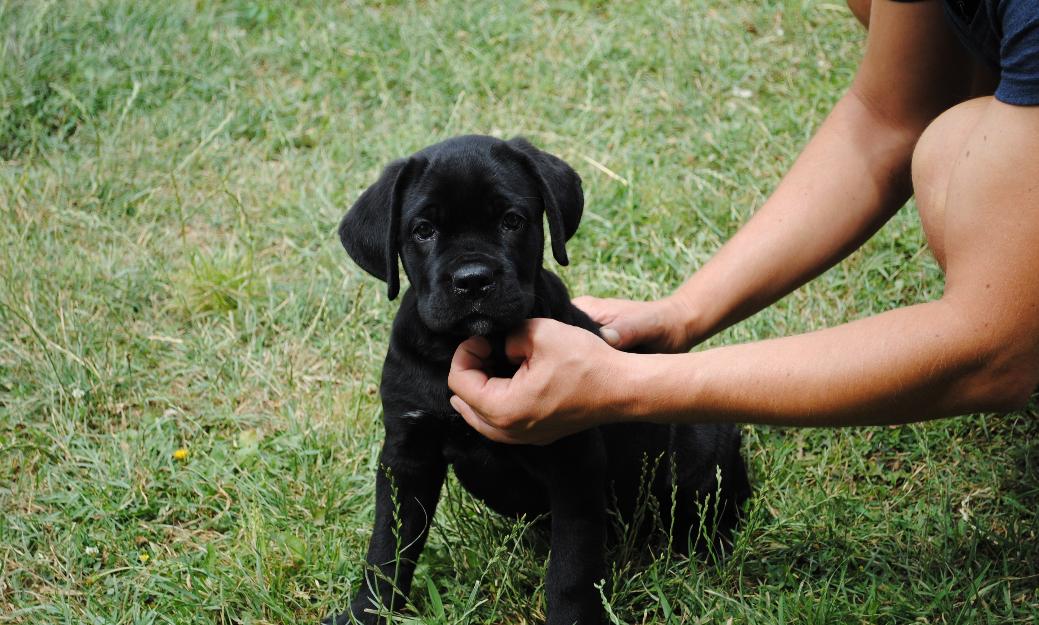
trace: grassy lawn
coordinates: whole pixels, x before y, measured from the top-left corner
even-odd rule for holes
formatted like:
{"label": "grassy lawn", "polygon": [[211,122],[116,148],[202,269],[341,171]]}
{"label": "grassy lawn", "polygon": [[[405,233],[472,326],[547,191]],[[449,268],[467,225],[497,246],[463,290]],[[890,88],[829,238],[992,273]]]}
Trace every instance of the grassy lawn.
{"label": "grassy lawn", "polygon": [[[664,295],[710,256],[759,205],[849,82],[865,36],[843,4],[812,1],[725,3],[686,2],[446,3],[164,2],[0,1],[0,623],[312,623],[345,604],[356,585],[373,514],[374,466],[382,435],[376,386],[394,307],[380,284],[349,262],[334,233],[339,217],[386,162],[455,133],[522,134],[569,161],[584,178],[588,206],[562,275],[574,293],[648,298]],[[1008,416],[976,416],[911,427],[815,431],[746,427],[744,446],[757,492],[733,556],[717,564],[618,546],[602,594],[616,623],[1034,623],[1039,621],[1039,421],[1032,411]],[[544,538],[490,513],[451,482],[416,577],[408,623],[533,623],[543,618]],[[940,295],[943,283],[910,204],[860,252],[783,302],[709,341],[713,345],[807,331]]]}

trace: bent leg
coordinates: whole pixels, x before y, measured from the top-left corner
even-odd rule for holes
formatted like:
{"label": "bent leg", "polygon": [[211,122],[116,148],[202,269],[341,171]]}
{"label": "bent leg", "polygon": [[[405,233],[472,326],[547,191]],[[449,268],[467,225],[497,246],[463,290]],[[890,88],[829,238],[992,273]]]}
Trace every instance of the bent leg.
{"label": "bent leg", "polygon": [[946,196],[954,163],[961,153],[969,135],[977,123],[984,108],[991,101],[991,97],[983,97],[966,101],[948,110],[934,120],[926,129],[918,141],[912,159],[912,178],[916,202],[928,244],[943,271],[947,265],[944,243]]}

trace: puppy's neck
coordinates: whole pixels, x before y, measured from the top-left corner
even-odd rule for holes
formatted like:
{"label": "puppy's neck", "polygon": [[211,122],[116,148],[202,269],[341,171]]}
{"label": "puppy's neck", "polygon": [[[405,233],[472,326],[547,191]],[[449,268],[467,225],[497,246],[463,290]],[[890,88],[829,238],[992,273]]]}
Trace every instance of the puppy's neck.
{"label": "puppy's neck", "polygon": [[514,364],[510,363],[506,355],[505,347],[506,333],[502,332],[500,333],[493,333],[486,337],[492,348],[491,355],[489,359],[490,365],[487,371],[492,377],[512,377],[515,373],[518,367]]}

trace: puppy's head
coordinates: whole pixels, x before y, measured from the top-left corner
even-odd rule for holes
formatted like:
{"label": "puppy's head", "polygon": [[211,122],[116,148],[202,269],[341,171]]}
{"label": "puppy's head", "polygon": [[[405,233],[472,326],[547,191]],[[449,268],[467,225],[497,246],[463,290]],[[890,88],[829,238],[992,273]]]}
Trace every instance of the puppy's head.
{"label": "puppy's head", "polygon": [[575,233],[584,207],[580,177],[565,162],[538,149],[522,138],[504,141],[490,137],[471,135],[449,139],[387,166],[377,182],[367,189],[344,217],[339,228],[341,240],[351,258],[372,275],[387,282],[390,300],[399,292],[398,257],[416,293],[421,320],[434,332],[470,335],[505,330],[526,318],[534,306],[534,283],[541,266],[544,241],[542,214],[547,219],[555,259],[564,266],[568,261],[564,243]]}

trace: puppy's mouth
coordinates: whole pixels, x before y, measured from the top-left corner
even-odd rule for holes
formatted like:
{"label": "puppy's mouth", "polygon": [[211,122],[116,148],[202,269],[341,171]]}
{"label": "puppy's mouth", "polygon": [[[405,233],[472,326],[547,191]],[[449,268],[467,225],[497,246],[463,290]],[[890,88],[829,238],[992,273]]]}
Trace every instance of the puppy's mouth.
{"label": "puppy's mouth", "polygon": [[533,305],[533,295],[517,288],[518,293],[511,297],[462,302],[456,298],[435,294],[419,299],[419,313],[426,326],[434,332],[465,336],[486,336],[509,331],[523,321],[529,314]]}
{"label": "puppy's mouth", "polygon": [[513,328],[525,318],[524,309],[518,306],[507,306],[501,307],[476,304],[470,307],[469,310],[461,313],[452,324],[454,332],[471,336],[486,336],[497,333],[506,332]]}
{"label": "puppy's mouth", "polygon": [[460,325],[464,326],[468,334],[475,336],[486,336],[492,333],[497,325],[494,319],[486,315],[478,313],[474,313],[464,318]]}
{"label": "puppy's mouth", "polygon": [[509,330],[524,316],[521,308],[516,301],[481,301],[472,303],[467,311],[457,311],[462,314],[456,323],[456,327],[463,329],[471,336],[484,336]]}

